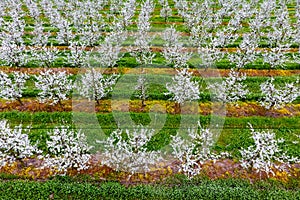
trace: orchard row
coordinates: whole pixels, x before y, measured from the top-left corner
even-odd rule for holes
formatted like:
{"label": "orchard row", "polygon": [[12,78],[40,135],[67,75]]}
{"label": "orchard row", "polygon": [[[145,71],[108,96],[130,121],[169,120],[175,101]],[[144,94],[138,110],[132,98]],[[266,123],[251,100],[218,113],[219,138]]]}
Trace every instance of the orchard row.
{"label": "orchard row", "polygon": [[[67,75],[65,71],[56,71],[49,69],[42,72],[38,75],[34,75],[34,82],[35,86],[39,91],[38,98],[41,103],[49,102],[52,106],[58,103],[61,105],[63,100],[69,99],[73,90],[76,89],[81,97],[97,101],[98,105],[100,100],[107,96],[112,91],[120,76],[115,74],[111,75],[104,75],[99,71],[92,69],[88,70],[75,82],[69,77],[72,75]],[[208,84],[207,87],[213,94],[213,100],[225,103],[230,103],[245,99],[249,92],[247,85],[243,82],[247,76],[237,71],[231,70],[228,77],[218,82]],[[287,83],[283,86],[275,86],[273,77],[260,85],[262,97],[260,100],[260,104],[267,109],[276,109],[281,108],[286,104],[292,102],[300,96],[299,79],[294,83]],[[199,100],[201,92],[200,84],[197,80],[193,80],[192,73],[186,68],[182,69],[177,69],[177,74],[165,86],[168,92],[163,94],[171,97],[172,100],[179,104],[183,104],[189,101]],[[26,73],[14,72],[10,75],[0,71],[0,98],[8,100],[17,100],[22,104],[21,98],[26,88],[26,80],[30,78]],[[140,75],[135,85],[136,97],[142,100],[142,107],[148,98],[149,86],[149,80],[146,79],[146,76]]]}
{"label": "orchard row", "polygon": [[[20,125],[12,128],[6,120],[0,122],[0,167],[10,166],[17,162],[24,163],[28,159],[32,158],[42,160],[42,164],[33,167],[39,167],[40,169],[49,168],[55,173],[60,174],[65,174],[71,169],[75,169],[78,171],[88,169],[91,159],[90,151],[93,147],[88,145],[85,134],[81,131],[77,131],[67,126],[61,126],[47,132],[48,138],[46,142],[46,153],[38,148],[38,143],[32,144],[28,137],[30,127],[24,128]],[[104,146],[104,152],[102,157],[101,164],[113,168],[114,170],[133,173],[142,172],[149,172],[165,159],[162,150],[151,150],[147,149],[147,145],[154,134],[154,130],[148,129],[141,126],[133,130],[123,129],[118,129],[112,132],[106,140],[96,141]],[[181,137],[180,134],[173,136],[170,144],[172,151],[172,156],[180,161],[180,171],[190,178],[198,175],[201,171],[201,167],[205,162],[231,156],[225,152],[216,154],[210,150],[214,144],[213,137],[214,133],[210,129],[202,128],[199,122],[197,126],[188,129],[189,139]],[[240,149],[241,159],[241,166],[246,169],[253,169],[260,174],[264,173],[268,176],[273,175],[275,169],[282,171],[288,172],[291,163],[299,162],[299,158],[289,156],[279,148],[279,144],[284,142],[283,138],[277,140],[275,133],[268,131],[264,131],[260,132],[253,129],[250,123],[249,124],[254,144],[245,149]],[[125,134],[127,139],[123,139]]]}

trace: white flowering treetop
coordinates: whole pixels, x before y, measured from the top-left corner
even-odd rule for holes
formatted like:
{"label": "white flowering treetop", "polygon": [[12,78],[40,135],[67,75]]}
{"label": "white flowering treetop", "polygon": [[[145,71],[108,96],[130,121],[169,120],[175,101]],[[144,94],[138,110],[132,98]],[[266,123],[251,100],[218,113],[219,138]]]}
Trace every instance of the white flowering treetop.
{"label": "white flowering treetop", "polygon": [[[149,141],[154,134],[154,129],[148,129],[141,127],[139,127],[132,130],[125,129],[124,131],[119,129],[112,132],[111,134],[104,143],[105,150],[104,151],[104,155],[105,159],[103,159],[102,164],[106,165],[115,169],[119,171],[123,171],[132,173],[141,172],[146,172],[151,170],[150,167],[155,165],[158,161],[162,159],[159,151],[147,150],[146,146]],[[99,143],[103,143],[103,141],[98,141]],[[125,138],[124,134],[125,132]]]}
{"label": "white flowering treetop", "polygon": [[25,46],[23,43],[17,44],[8,39],[2,41],[0,49],[0,60],[2,60],[3,61],[5,65],[19,67],[26,65],[28,62],[29,61],[28,56],[26,53],[27,51]]}
{"label": "white flowering treetop", "polygon": [[167,23],[168,17],[172,16],[172,10],[168,3],[168,0],[160,0],[159,3],[160,3],[162,7],[160,11],[160,15],[163,19],[164,17],[165,23],[166,21]]}
{"label": "white flowering treetop", "polygon": [[254,144],[245,149],[240,150],[242,157],[242,167],[247,168],[252,168],[261,174],[264,171],[268,176],[270,173],[274,175],[274,167],[280,170],[284,170],[280,166],[275,164],[274,161],[282,163],[288,164],[292,162],[299,162],[299,159],[287,156],[283,151],[277,146],[285,141],[281,138],[282,139],[276,139],[275,133],[269,131],[262,131],[260,132],[254,129],[251,124],[249,124],[253,141],[254,139]]}
{"label": "white flowering treetop", "polygon": [[128,1],[124,1],[120,12],[121,18],[121,22],[124,30],[126,27],[132,24],[132,18],[133,18],[136,7],[136,0],[126,0]]}
{"label": "white flowering treetop", "polygon": [[99,105],[99,100],[100,100],[104,97],[110,92],[112,91],[113,87],[116,83],[116,82],[119,77],[119,75],[114,74],[110,76],[104,77],[102,73],[98,71],[97,71],[92,68],[92,69],[88,70],[81,78],[81,82],[77,85],[79,92],[79,94],[86,98],[90,100],[96,100],[98,105]]}
{"label": "white flowering treetop", "polygon": [[49,68],[53,66],[54,62],[59,58],[59,51],[57,47],[53,46],[53,44],[52,44],[49,46],[48,47],[46,43],[45,45],[38,48],[33,47],[32,49],[31,47],[31,52],[32,56],[31,60],[34,60],[40,66],[44,66]]}
{"label": "white flowering treetop", "polygon": [[14,72],[12,73],[12,77],[9,77],[9,75],[1,71],[0,74],[0,98],[6,99],[9,100],[18,100],[22,105],[21,98],[25,88],[26,79],[27,79],[30,77],[26,74],[18,72]]}
{"label": "white flowering treetop", "polygon": [[255,61],[257,57],[257,53],[256,48],[258,48],[258,39],[256,35],[252,34],[244,34],[243,37],[243,39],[239,46],[236,53],[228,55],[230,62],[235,64],[237,69],[243,68],[248,64],[249,64]]}
{"label": "white flowering treetop", "polygon": [[139,64],[144,65],[151,64],[153,59],[156,55],[151,51],[150,47],[150,43],[152,39],[152,35],[151,37],[148,32],[150,31],[151,25],[149,20],[154,9],[154,5],[153,0],[145,0],[141,5],[141,10],[138,17],[137,25],[138,31],[135,36],[134,47],[131,47],[131,55],[135,57],[136,60]]}
{"label": "white flowering treetop", "polygon": [[73,81],[69,79],[69,75],[67,75],[65,71],[61,71],[57,72],[49,69],[44,72],[40,72],[40,75],[36,75],[35,77],[36,81],[35,80],[35,85],[37,89],[41,90],[38,94],[39,101],[42,103],[49,102],[51,102],[51,105],[54,105],[58,103],[62,106],[62,100],[67,100],[73,88]]}
{"label": "white flowering treetop", "polygon": [[34,24],[34,29],[32,33],[34,37],[31,39],[31,43],[34,45],[39,46],[43,46],[47,45],[47,44],[49,40],[49,38],[51,34],[50,32],[45,32],[44,29],[43,25],[41,21],[37,21],[35,25]]}
{"label": "white flowering treetop", "polygon": [[279,4],[279,8],[274,11],[275,19],[270,22],[270,31],[269,29],[266,39],[267,37],[267,42],[271,49],[270,51],[264,51],[263,56],[264,62],[268,64],[269,65],[269,69],[277,67],[284,67],[285,63],[290,59],[287,55],[287,51],[290,47],[292,43],[292,39],[294,34],[295,34],[290,24],[290,19],[287,6],[285,2],[283,1]]}
{"label": "white flowering treetop", "polygon": [[273,85],[274,78],[270,78],[270,79],[260,85],[260,88],[263,96],[261,100],[260,99],[260,104],[267,109],[278,109],[284,107],[286,103],[287,104],[293,102],[300,94],[299,79],[295,80],[297,81],[293,83],[285,83],[285,86],[279,87],[276,88],[274,84]]}
{"label": "white flowering treetop", "polygon": [[265,51],[262,56],[263,56],[263,62],[269,64],[269,69],[277,67],[284,67],[284,66],[288,60],[288,58],[285,52],[284,51],[285,49],[280,46],[279,47],[275,47],[270,49],[269,51]]}
{"label": "white flowering treetop", "polygon": [[122,1],[114,0],[109,0],[109,11],[108,15],[110,15],[106,17],[108,17],[112,16],[114,14],[118,13],[120,10],[122,6],[123,1],[122,3]]}
{"label": "white flowering treetop", "polygon": [[[181,162],[180,171],[182,172],[190,178],[191,178],[199,174],[201,170],[201,165],[205,163],[206,161],[211,160],[215,160],[221,157],[223,155],[218,155],[212,152],[211,149],[214,144],[214,136],[213,132],[209,129],[202,128],[199,121],[197,128],[188,129],[188,133],[189,139],[184,139],[179,136],[172,136],[171,146],[173,150],[173,156]],[[225,155],[227,153],[222,153]]]}
{"label": "white flowering treetop", "polygon": [[85,24],[78,27],[78,33],[80,36],[80,41],[81,43],[85,43],[88,46],[94,46],[98,43],[101,36],[101,28],[99,24],[93,21],[89,24]]}
{"label": "white flowering treetop", "polygon": [[88,55],[87,51],[85,51],[86,46],[83,44],[79,42],[73,42],[71,41],[69,46],[70,52],[67,56],[67,62],[72,65],[70,66],[77,67],[81,67],[86,66],[86,65],[88,61]]}
{"label": "white flowering treetop", "polygon": [[[184,17],[185,17],[186,14],[189,9],[188,2],[189,1],[183,0],[174,0],[175,4],[175,8],[177,8],[178,12],[178,14]],[[183,19],[184,21],[184,18]]]}
{"label": "white flowering treetop", "polygon": [[29,11],[30,16],[34,18],[34,20],[39,20],[39,18],[41,14],[41,13],[38,6],[37,2],[35,2],[31,0],[25,0],[24,2]]}
{"label": "white flowering treetop", "polygon": [[59,43],[60,44],[70,45],[70,41],[71,43],[75,38],[75,36],[72,31],[71,23],[66,18],[59,16],[59,20],[56,19],[57,21],[55,25],[59,30],[59,32],[57,32],[57,40]]}
{"label": "white flowering treetop", "polygon": [[61,126],[63,127],[55,127],[52,132],[48,132],[50,139],[47,143],[48,154],[45,157],[45,161],[44,166],[54,169],[59,173],[66,173],[68,169],[77,169],[77,171],[88,169],[91,156],[89,152],[92,147],[88,146],[85,135],[81,131],[77,131],[73,130],[69,127]]}
{"label": "white flowering treetop", "polygon": [[241,99],[244,99],[249,92],[248,88],[247,90],[245,84],[243,84],[243,81],[246,80],[246,74],[243,74],[232,69],[231,69],[229,73],[229,76],[223,80],[221,84],[219,83],[210,84],[208,88],[212,91],[215,96],[217,100],[221,101],[224,103],[235,102]]}
{"label": "white flowering treetop", "polygon": [[146,106],[145,103],[145,102],[148,97],[147,92],[148,88],[148,84],[146,78],[144,76],[140,75],[138,78],[136,87],[135,88],[136,92],[137,91],[136,97],[142,100],[142,107]]}
{"label": "white flowering treetop", "polygon": [[40,154],[41,152],[37,148],[35,145],[30,144],[30,139],[29,141],[28,135],[29,129],[22,129],[22,125],[17,126],[12,129],[9,125],[6,120],[2,120],[1,122],[0,120],[0,167],[2,167],[6,165],[10,165],[17,161],[21,161],[21,163],[24,159],[34,157],[34,155]]}
{"label": "white flowering treetop", "polygon": [[168,91],[165,95],[172,95],[174,96],[170,99],[180,104],[182,104],[188,101],[198,100],[200,97],[199,85],[196,81],[192,81],[192,72],[188,72],[188,68],[185,68],[181,70],[176,69],[177,73],[172,79],[172,82],[166,84],[166,87]]}
{"label": "white flowering treetop", "polygon": [[271,22],[272,12],[273,12],[275,7],[276,7],[275,2],[272,0],[266,0],[268,1],[263,1],[258,9],[254,10],[254,17],[250,19],[249,23],[249,27],[250,27],[252,32],[257,35],[260,36],[262,36],[263,32],[264,29],[270,26]]}
{"label": "white flowering treetop", "polygon": [[59,51],[57,47],[54,47],[52,43],[48,46],[49,40],[49,38],[51,34],[50,32],[45,32],[43,26],[42,21],[38,20],[34,26],[34,29],[32,33],[33,34],[33,38],[31,40],[31,44],[34,46],[29,46],[31,52],[31,56],[29,60],[36,62],[36,64],[40,66],[40,65],[48,67],[51,67],[56,59],[58,58]]}
{"label": "white flowering treetop", "polygon": [[[112,72],[113,67],[117,64],[117,62],[121,57],[121,47],[122,43],[126,38],[126,34],[123,32],[116,30],[116,32],[111,32],[110,35],[105,38],[103,43],[95,48],[96,52],[94,58],[97,63],[99,63],[100,67],[109,68],[110,68]],[[114,27],[117,28],[119,27]]]}
{"label": "white flowering treetop", "polygon": [[181,67],[187,67],[187,61],[191,58],[192,54],[186,51],[188,50],[182,46],[184,45],[179,41],[181,37],[174,27],[170,27],[172,28],[167,28],[163,33],[162,37],[166,42],[162,54],[168,63],[173,64],[174,68]]}

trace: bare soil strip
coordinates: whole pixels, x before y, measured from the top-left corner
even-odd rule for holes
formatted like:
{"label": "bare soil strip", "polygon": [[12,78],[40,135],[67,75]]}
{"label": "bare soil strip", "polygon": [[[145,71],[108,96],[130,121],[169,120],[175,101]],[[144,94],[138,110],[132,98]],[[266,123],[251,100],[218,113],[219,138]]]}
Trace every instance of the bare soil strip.
{"label": "bare soil strip", "polygon": [[[270,70],[260,69],[240,69],[239,71],[246,74],[249,77],[259,77],[266,76],[264,77],[285,76],[291,76],[300,74],[300,70],[294,70],[274,69]],[[228,76],[230,69],[213,69],[207,68],[209,69],[190,69],[194,76],[199,76],[204,78],[209,77],[216,77],[220,76],[224,77]],[[26,73],[32,75],[36,75],[45,70],[50,68],[37,67],[39,68],[26,68],[22,67],[18,68],[3,66],[0,69],[0,71],[7,73],[11,73],[15,71],[20,72]],[[124,67],[120,68],[115,67],[113,70],[109,69],[95,68],[96,70],[100,70],[102,73],[107,74],[117,73],[126,74],[140,74],[140,68],[128,68]],[[172,68],[168,67],[163,67],[161,68],[144,68],[144,73],[149,75],[153,74],[154,75],[176,75],[176,70]],[[63,68],[51,68],[52,70],[57,71],[65,71],[69,74],[74,74],[83,73],[87,70],[83,68],[75,68],[65,67]]]}
{"label": "bare soil strip", "polygon": [[[173,114],[198,114],[203,115],[218,114],[222,115],[225,108],[226,110],[226,117],[246,117],[255,116],[282,117],[300,116],[300,104],[290,104],[281,109],[275,110],[267,110],[255,102],[240,102],[236,104],[230,104],[224,105],[220,103],[199,103],[198,109],[193,106],[185,106],[182,110],[176,106],[174,102],[169,101],[157,100],[146,101],[146,106],[142,108],[140,100],[120,100],[116,101],[106,100],[101,100],[99,105],[95,105],[95,112],[100,113],[109,113],[113,111],[128,112],[128,111],[140,113],[144,112],[148,113],[154,105],[160,104],[163,108],[157,112]],[[22,99],[22,105],[16,101],[0,101],[0,112],[10,111],[33,112],[69,112],[74,111],[72,105],[72,100],[63,101],[62,106],[56,105],[52,105],[45,103],[39,103],[36,99],[30,98],[32,99]],[[91,112],[90,106],[87,105],[86,101],[77,100],[76,110],[82,112]],[[114,110],[112,110],[112,103],[114,106]]]}

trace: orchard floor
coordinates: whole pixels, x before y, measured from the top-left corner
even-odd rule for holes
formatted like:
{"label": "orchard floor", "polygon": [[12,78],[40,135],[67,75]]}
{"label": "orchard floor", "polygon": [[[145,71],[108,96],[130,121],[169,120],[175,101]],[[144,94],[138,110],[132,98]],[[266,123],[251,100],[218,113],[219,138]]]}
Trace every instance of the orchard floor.
{"label": "orchard floor", "polygon": [[[172,159],[158,163],[154,166],[151,167],[151,171],[147,172],[142,171],[132,174],[127,172],[117,171],[110,167],[101,164],[102,155],[98,153],[93,155],[90,161],[89,169],[80,171],[72,170],[67,170],[66,175],[71,177],[84,176],[89,177],[89,179],[97,182],[108,181],[117,181],[124,185],[149,184],[153,184],[163,182],[169,178],[175,176],[182,174],[180,171],[180,161]],[[287,184],[293,182],[298,189],[300,188],[300,164],[294,164],[289,166],[284,164],[279,165],[282,170],[272,169],[275,173],[259,173],[253,170],[247,170],[241,167],[241,163],[233,159],[220,159],[213,161],[207,161],[201,165],[201,173],[195,177],[205,178],[204,177],[210,180],[227,179],[242,179],[254,183],[258,181],[265,180],[263,181],[273,180]],[[8,177],[13,177],[18,179],[22,179],[40,181],[46,181],[58,175],[59,177],[60,173],[54,171],[46,168],[41,169],[42,161],[37,159],[27,159],[22,163],[16,162],[13,166],[2,167],[0,170],[0,178],[5,179]]]}

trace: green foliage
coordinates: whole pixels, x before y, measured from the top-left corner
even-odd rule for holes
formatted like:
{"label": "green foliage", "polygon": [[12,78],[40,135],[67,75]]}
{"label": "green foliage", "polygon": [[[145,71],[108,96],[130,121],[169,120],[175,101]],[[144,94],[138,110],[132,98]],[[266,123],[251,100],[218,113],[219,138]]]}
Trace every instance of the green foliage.
{"label": "green foliage", "polygon": [[247,181],[232,179],[218,180],[212,181],[204,179],[187,181],[188,180],[182,182],[177,180],[176,185],[171,186],[159,185],[139,185],[126,187],[117,182],[103,182],[99,184],[86,182],[80,183],[65,177],[44,182],[34,182],[18,180],[6,181],[0,182],[0,198],[3,199],[83,199],[181,199],[235,199],[287,199],[292,200],[300,198],[300,194],[299,190],[287,190],[277,185],[257,183],[251,184]]}

